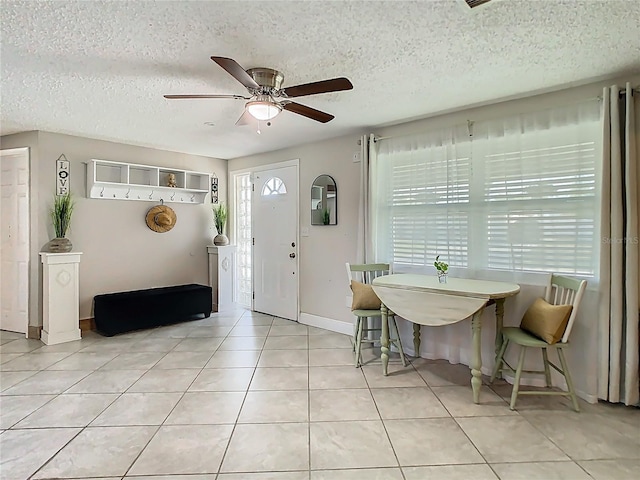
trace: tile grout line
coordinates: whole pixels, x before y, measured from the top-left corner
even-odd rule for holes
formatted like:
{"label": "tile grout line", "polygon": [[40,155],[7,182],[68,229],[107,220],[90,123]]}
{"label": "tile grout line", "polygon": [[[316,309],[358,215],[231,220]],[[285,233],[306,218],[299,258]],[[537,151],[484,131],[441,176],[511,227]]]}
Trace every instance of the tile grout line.
{"label": "tile grout line", "polygon": [[[201,373],[204,371],[206,366],[211,359],[222,343],[222,341],[211,354],[211,355],[189,385],[184,391],[179,399],[148,441],[128,467],[123,476],[124,479],[131,469],[135,464],[154,438],[155,438],[161,428],[180,402],[185,396],[189,389],[193,384]],[[184,337],[178,344],[190,337],[187,334],[187,337]],[[233,328],[233,325],[231,329],[226,336],[222,338],[226,339],[229,335],[229,334]],[[243,315],[234,323],[234,327],[242,316]],[[147,370],[147,374],[153,367],[153,366]],[[176,346],[170,351],[174,351],[177,346]],[[130,389],[137,381],[129,387]],[[220,464],[217,469],[218,471],[220,468]],[[143,374],[140,378],[144,377]],[[211,337],[214,338],[219,338],[217,337]],[[154,366],[158,364],[156,363]],[[217,478],[217,471],[216,476]]]}
{"label": "tile grout line", "polygon": [[[134,382],[122,392],[117,395],[110,404],[105,407],[100,413],[95,416],[93,420],[83,427],[59,427],[62,428],[80,428],[80,431],[74,436],[61,448],[55,452],[52,456],[48,458],[46,462],[39,467],[29,478],[31,478],[35,475],[48,464],[67,446],[76,438],[84,432],[88,428],[107,428],[130,427],[136,426],[147,427],[153,427],[156,425],[115,425],[99,426],[95,425],[91,427],[92,423],[120,398],[147,373],[172,351],[174,350],[171,349],[158,359],[152,366],[147,368],[145,374],[142,375]],[[152,435],[126,470],[124,476],[126,475],[145,449],[146,449],[168,417],[173,411],[179,402],[184,396],[189,387],[188,386],[180,399],[165,418],[161,424],[157,426],[156,430]],[[66,393],[67,391],[92,374],[96,372],[119,356],[123,352],[120,352],[112,359],[83,377],[67,388],[67,389],[60,393],[55,395],[50,401],[52,401],[56,398]],[[31,415],[30,414],[18,421],[18,423]],[[149,336],[145,335],[140,341],[145,339]],[[27,430],[25,429],[16,429],[12,431]],[[184,339],[189,337],[185,337],[177,344],[179,345]],[[79,350],[73,353],[81,353]],[[139,342],[134,342],[132,346],[136,344]],[[148,353],[146,352],[135,352],[138,353]],[[44,427],[44,429],[50,428],[52,427]],[[217,350],[217,347],[211,355]],[[160,392],[164,394],[169,392]],[[203,371],[204,367],[199,370]],[[48,370],[40,370],[40,372]],[[149,392],[141,392],[145,394]],[[84,352],[87,353],[94,353],[92,352]],[[192,382],[195,381],[196,376]],[[29,430],[36,430],[34,429],[27,429]]]}
{"label": "tile grout line", "polygon": [[[112,402],[106,407],[88,424],[80,429],[74,436],[52,455],[29,476],[29,478],[33,478],[37,473],[45,467],[65,448],[74,440],[83,433],[96,418],[100,415],[121,396],[116,396]],[[87,377],[93,373],[93,371],[83,377],[77,381],[72,385],[62,392],[57,394],[51,401],[52,401],[62,395],[71,388]]]}
{"label": "tile grout line", "polygon": [[[131,469],[139,459],[158,433],[173,412],[184,397],[197,378],[202,372],[207,364],[218,349],[220,345],[217,346],[203,366],[190,383],[184,390],[184,391],[178,400],[165,417],[163,421],[158,425],[156,430],[143,447],[138,453],[125,471],[123,478],[128,474]],[[126,393],[159,363],[163,359],[170,353],[175,351],[176,347],[189,337],[187,336],[182,339],[168,352],[151,367],[147,369],[147,372],[141,376],[138,380],[128,387],[123,394]],[[130,392],[133,393],[151,393],[149,392]],[[159,392],[162,393],[174,393],[172,392]]]}
{"label": "tile grout line", "polygon": [[558,444],[551,438],[547,435],[537,426],[530,419],[523,415],[522,416],[519,411],[518,414],[521,417],[538,432],[546,439],[554,445],[561,452],[565,455],[573,462],[577,464],[582,468],[572,456],[568,453]]}
{"label": "tile grout line", "polygon": [[[403,479],[403,480],[407,480],[403,470],[399,460],[398,455],[391,439],[386,425],[382,417],[381,413],[373,395],[369,381],[363,369],[362,370],[363,366],[357,367],[361,372],[365,380],[369,394],[378,414],[379,420],[383,428],[392,451],[397,463],[397,466]],[[356,354],[354,352],[354,357]]]}
{"label": "tile grout line", "polygon": [[[498,474],[493,469],[485,457],[476,445],[472,440],[467,434],[459,423],[456,418],[436,393],[428,382],[419,372],[415,366],[412,361],[411,364],[420,377],[422,378],[429,389],[434,396],[440,404],[445,410],[458,428],[468,440],[478,453],[484,461],[489,467],[495,475],[499,478]],[[415,358],[421,358],[420,356]]]}
{"label": "tile grout line", "polygon": [[[249,391],[257,370],[257,366],[264,350],[264,343],[257,360],[254,368],[253,366],[253,372],[251,378],[248,383],[245,391],[243,401],[242,401],[230,434],[224,450],[222,453],[218,467],[215,473],[216,479],[220,477],[222,468],[224,461],[229,449],[234,434],[238,425],[238,422],[248,395]],[[267,339],[272,326],[273,326],[274,317],[272,317],[270,328],[267,334]],[[247,311],[245,311],[238,320],[238,323],[241,318],[245,315]]]}
{"label": "tile grout line", "polygon": [[[603,458],[583,460],[577,460],[569,455],[541,429],[544,425],[539,428],[535,423],[536,417],[535,415],[523,415],[519,412],[516,412],[516,415],[509,415],[505,418],[516,418],[518,415],[526,420],[527,424],[531,424],[538,433],[540,434],[561,452],[566,455],[567,458],[556,460],[532,460],[507,462],[503,461],[498,461],[493,464],[488,463],[486,458],[479,450],[471,439],[462,428],[460,422],[465,423],[468,418],[485,418],[506,417],[503,415],[495,415],[482,413],[478,415],[474,415],[454,417],[444,404],[440,397],[436,393],[437,387],[432,387],[420,373],[420,370],[411,362],[414,370],[418,373],[424,384],[438,401],[439,405],[441,405],[448,416],[454,420],[458,428],[462,429],[463,433],[479,453],[484,462],[485,465],[488,465],[493,474],[500,478],[495,468],[493,467],[501,464],[512,465],[526,464],[530,463],[535,464],[542,464],[547,463],[551,464],[576,463],[582,472],[583,471],[591,479],[591,474],[578,462],[582,462],[592,460],[617,460],[610,457],[602,456]],[[252,382],[255,378],[259,361],[264,358],[265,352],[266,340],[262,346],[257,357],[256,363],[253,368],[253,372],[251,378],[247,387],[244,391],[244,395],[234,422],[233,421],[231,431],[229,434],[229,439],[226,443],[226,446],[222,454],[218,468],[215,472],[211,473],[212,477],[221,479],[224,474],[222,472],[222,464],[226,455],[230,452],[229,447],[236,428],[239,424],[238,421],[248,398],[249,389]],[[159,429],[166,425],[167,420],[175,411],[178,405],[186,396],[186,394],[200,374],[202,374],[206,369],[207,365],[219,350],[221,344],[211,351],[208,359],[204,366],[194,369],[197,373],[189,385],[181,391],[182,394],[173,407],[158,427],[155,432],[148,432],[152,435],[149,440],[141,449],[137,456],[131,463],[126,471],[125,475],[129,474],[132,467],[139,459],[140,455],[146,450],[153,439],[158,437],[157,436]],[[309,459],[308,466],[308,475],[312,475],[311,464],[311,394],[310,383],[311,357],[313,353],[309,347],[310,341],[310,336],[309,329],[307,329],[307,385],[306,385],[308,405],[307,411],[308,419],[308,435],[307,435],[309,447],[308,448]],[[92,371],[87,375],[79,379],[65,390],[59,393],[49,394],[41,394],[42,396],[51,395],[52,398],[36,409],[23,417],[15,424],[8,428],[12,429],[17,424],[46,407],[52,401],[64,395],[84,395],[89,396],[103,394],[100,392],[92,392],[76,394],[77,393],[68,393],[68,391],[81,382],[93,373],[101,370],[97,369]],[[155,363],[150,367],[145,370],[141,376],[125,389],[121,392],[114,392],[114,398],[109,405],[105,406],[102,411],[96,414],[94,420],[99,417],[118,399],[125,393],[132,393],[131,390],[136,383],[140,382],[142,378],[156,366],[160,360],[173,351],[185,340],[197,337],[190,337],[186,336],[178,339],[178,343]],[[58,450],[53,452],[49,458],[41,464],[36,471],[37,472],[31,474],[30,478],[36,476],[38,472],[41,472],[44,467],[49,464],[65,449],[80,436],[81,434],[91,426],[90,424],[80,428],[77,434],[76,434]],[[399,465],[399,461],[393,445],[389,436],[389,432],[386,428],[386,424],[381,414],[378,405],[373,398],[374,404],[379,417],[383,424],[386,434],[398,463],[398,467],[390,467],[394,470],[399,467],[402,478],[406,478],[403,468],[405,468]],[[373,389],[385,390],[384,385],[373,388],[370,383],[369,379],[364,373],[364,369],[362,369],[365,380],[366,387],[369,392],[369,396],[373,397],[373,393]],[[594,416],[599,417],[604,419],[607,418],[606,412],[599,412],[596,410],[588,413],[590,415],[584,414],[582,420],[585,420],[584,415],[587,415],[586,419],[587,421]],[[352,470],[356,472],[365,469],[375,467],[361,467],[337,468],[328,467],[327,470]],[[231,329],[224,338],[228,338],[233,329],[240,325],[241,320],[247,312],[245,312],[236,319]],[[483,384],[482,387],[488,387],[489,391],[500,397],[503,403],[507,404],[502,395],[501,395],[491,386]],[[46,430],[49,428],[59,428],[57,427],[38,427],[34,428],[16,429],[12,431],[39,430]],[[428,467],[433,465],[426,464],[424,465],[408,465],[406,468],[413,467]],[[348,391],[344,388],[335,388],[318,390],[319,392],[325,390],[335,390]],[[460,389],[469,387],[466,385],[452,385],[451,387]],[[50,370],[42,369],[31,373],[36,374],[42,372],[47,372]],[[102,428],[117,428],[122,426],[114,425],[112,426],[105,426]],[[466,463],[462,464],[446,464],[453,467],[458,466],[465,465]],[[181,475],[177,473],[172,474],[162,474],[164,475],[168,475],[167,480],[174,475]],[[146,337],[140,337],[136,343],[145,341]],[[270,331],[274,324],[273,317],[268,331]],[[291,365],[286,365],[282,362],[281,368],[291,367]],[[224,428],[228,428],[228,424],[224,423],[218,423],[217,425],[224,425]],[[79,428],[70,426],[68,427],[58,427],[62,429]],[[399,387],[386,387],[389,389],[406,388],[401,386]],[[170,371],[175,369],[158,369],[158,371]],[[481,460],[478,458],[478,462],[473,462],[478,465],[482,465]],[[167,392],[140,392],[143,393],[169,393]],[[279,424],[282,423],[298,423],[300,422],[274,422]],[[67,358],[68,358],[76,353],[81,353],[77,351],[71,353]],[[27,394],[27,396],[37,397],[37,394]],[[239,352],[236,350],[227,350],[230,354],[233,352]],[[22,380],[17,385],[26,380],[32,377],[28,377]],[[99,367],[100,368],[114,359],[112,359]],[[73,477],[72,472],[65,476]],[[415,385],[411,385],[406,387],[407,388],[415,387]],[[376,378],[372,377],[372,381],[375,383]],[[551,413],[559,415],[560,412],[554,412]],[[440,417],[424,417],[426,418],[442,418]],[[229,369],[230,367],[223,366],[222,368]],[[412,420],[403,417],[402,420]],[[347,366],[345,365],[330,365],[333,366]],[[510,467],[513,468],[527,468],[525,467]],[[342,422],[351,422],[348,420],[343,420]],[[636,461],[635,457],[629,459]],[[377,468],[383,469],[387,467],[378,467]],[[123,352],[119,352],[115,358]],[[246,473],[253,470],[250,468]],[[267,340],[269,337],[269,333],[267,333]],[[442,388],[446,388],[446,386],[439,386]],[[5,397],[12,397],[12,395],[8,395]],[[304,387],[299,390],[299,391],[303,391]],[[451,405],[455,408],[455,403]],[[278,367],[269,367],[273,369]],[[130,479],[135,477],[126,477]],[[59,362],[64,361],[62,358]],[[267,391],[275,391],[273,390],[264,390]],[[240,399],[238,394],[237,400]],[[36,468],[37,464],[32,467]],[[211,390],[215,392],[219,390]],[[333,420],[325,420],[329,422]],[[274,470],[272,474],[277,472]],[[300,473],[304,472],[300,469]],[[74,476],[78,476],[77,472]],[[145,425],[144,426],[149,427],[149,425]],[[418,418],[424,418],[422,417],[415,417]],[[273,389],[276,387],[270,387]],[[613,428],[615,425],[611,425]],[[101,475],[95,475],[98,477]],[[234,320],[230,318],[229,320]]]}

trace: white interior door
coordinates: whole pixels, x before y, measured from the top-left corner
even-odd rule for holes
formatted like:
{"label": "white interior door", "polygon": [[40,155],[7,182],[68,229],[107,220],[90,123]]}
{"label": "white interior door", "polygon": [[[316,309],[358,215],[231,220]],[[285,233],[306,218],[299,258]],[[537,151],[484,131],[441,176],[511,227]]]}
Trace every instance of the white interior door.
{"label": "white interior door", "polygon": [[1,164],[0,173],[0,236],[0,329],[18,332],[26,333],[28,325],[28,285],[29,251],[29,157],[27,148],[0,151]]}
{"label": "white interior door", "polygon": [[252,222],[253,240],[253,266],[254,310],[280,317],[297,321],[298,317],[298,237],[298,166],[294,165],[255,172],[253,178]]}

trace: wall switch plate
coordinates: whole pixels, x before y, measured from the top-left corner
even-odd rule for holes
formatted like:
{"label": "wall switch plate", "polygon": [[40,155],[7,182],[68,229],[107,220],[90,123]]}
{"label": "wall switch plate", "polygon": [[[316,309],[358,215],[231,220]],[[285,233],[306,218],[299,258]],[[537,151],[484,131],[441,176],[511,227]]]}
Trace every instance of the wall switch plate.
{"label": "wall switch plate", "polygon": [[352,155],[352,160],[355,164],[356,163],[361,161],[361,152],[354,152]]}
{"label": "wall switch plate", "polygon": [[309,235],[309,227],[302,227],[301,230],[301,236],[304,237],[308,237]]}

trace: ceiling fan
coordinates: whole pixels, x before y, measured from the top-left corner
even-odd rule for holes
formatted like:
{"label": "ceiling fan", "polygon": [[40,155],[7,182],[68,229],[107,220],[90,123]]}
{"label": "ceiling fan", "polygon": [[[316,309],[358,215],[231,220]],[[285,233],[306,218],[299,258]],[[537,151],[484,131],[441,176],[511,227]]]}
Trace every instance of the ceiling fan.
{"label": "ceiling fan", "polygon": [[353,89],[353,85],[347,78],[342,77],[315,82],[285,88],[281,87],[285,76],[279,71],[269,68],[253,68],[246,70],[234,60],[230,58],[212,56],[211,59],[248,89],[250,96],[217,94],[169,95],[163,95],[168,99],[176,99],[225,98],[249,101],[245,104],[245,111],[235,125],[247,125],[252,117],[260,121],[269,121],[278,115],[283,109],[309,118],[322,123],[330,122],[335,116],[289,100],[291,98]]}

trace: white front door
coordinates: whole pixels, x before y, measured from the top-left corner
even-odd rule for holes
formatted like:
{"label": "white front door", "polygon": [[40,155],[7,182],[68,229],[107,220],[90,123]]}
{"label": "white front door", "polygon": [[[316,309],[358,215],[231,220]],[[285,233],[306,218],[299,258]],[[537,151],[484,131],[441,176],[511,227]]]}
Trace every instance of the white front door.
{"label": "white front door", "polygon": [[253,310],[296,321],[298,317],[298,240],[297,236],[298,226],[298,166],[294,165],[253,172],[253,195],[252,208],[254,301]]}
{"label": "white front door", "polygon": [[22,333],[26,333],[28,324],[28,293],[29,245],[29,151],[25,148],[0,151],[0,187],[1,191],[0,198],[0,256],[1,260],[0,273],[0,329]]}

